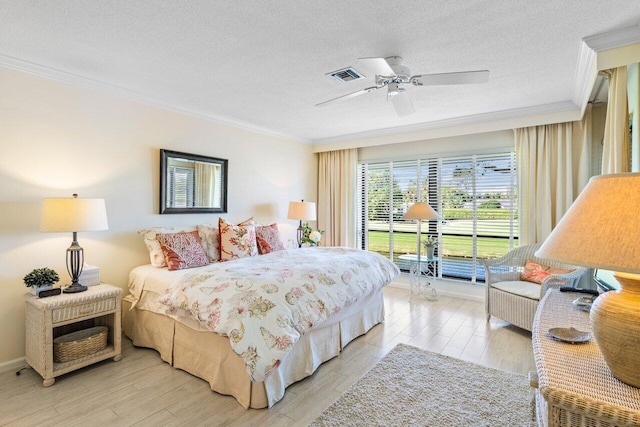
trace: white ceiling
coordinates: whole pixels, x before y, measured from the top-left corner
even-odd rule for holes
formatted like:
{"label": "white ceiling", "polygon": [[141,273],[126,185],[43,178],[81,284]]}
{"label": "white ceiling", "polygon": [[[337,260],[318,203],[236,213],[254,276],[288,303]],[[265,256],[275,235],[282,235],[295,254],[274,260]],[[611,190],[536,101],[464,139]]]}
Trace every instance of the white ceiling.
{"label": "white ceiling", "polygon": [[[637,25],[640,18],[640,0],[576,0],[374,1],[368,0],[332,1],[280,0],[276,1],[148,0],[62,0],[58,1],[0,0],[0,65],[126,96],[143,102],[302,141],[317,144],[385,132],[398,132],[450,122],[498,117],[504,112],[555,111],[579,107],[575,94],[581,78],[578,74],[582,38]],[[491,72],[488,84],[408,88],[417,113],[398,119],[383,89],[321,108],[316,103],[373,85],[373,76],[356,62],[357,57],[384,57],[401,55],[414,74],[419,74],[486,69]],[[335,82],[324,74],[351,65],[369,78],[349,83]]]}

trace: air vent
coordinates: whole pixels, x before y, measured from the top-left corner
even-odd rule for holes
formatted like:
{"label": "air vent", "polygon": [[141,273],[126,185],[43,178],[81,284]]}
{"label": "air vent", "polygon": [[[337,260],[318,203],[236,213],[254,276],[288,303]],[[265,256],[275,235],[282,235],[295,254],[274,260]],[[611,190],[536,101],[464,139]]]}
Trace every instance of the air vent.
{"label": "air vent", "polygon": [[341,69],[333,72],[327,73],[327,75],[343,83],[365,78],[365,76],[361,74],[353,68],[349,67],[350,68]]}

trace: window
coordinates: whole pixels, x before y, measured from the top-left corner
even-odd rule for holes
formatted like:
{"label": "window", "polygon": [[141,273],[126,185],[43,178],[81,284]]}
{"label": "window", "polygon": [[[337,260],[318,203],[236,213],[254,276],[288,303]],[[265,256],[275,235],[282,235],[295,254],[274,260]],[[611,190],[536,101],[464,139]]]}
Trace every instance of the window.
{"label": "window", "polygon": [[175,208],[184,208],[194,206],[194,169],[174,166],[168,166],[168,172],[169,176],[168,183],[168,207]]}
{"label": "window", "polygon": [[443,260],[438,267],[438,276],[467,280],[472,282],[484,281],[484,271],[479,260],[501,256],[517,245],[517,208],[515,154],[511,152],[499,154],[444,158],[431,158],[392,162],[363,163],[358,166],[358,241],[361,248],[377,252],[388,257],[403,270],[408,270],[408,265],[398,256],[418,251],[416,222],[404,220],[403,215],[412,204],[418,201],[428,202],[441,216],[442,222],[430,221],[422,225],[422,236],[431,235],[440,239],[437,251]]}

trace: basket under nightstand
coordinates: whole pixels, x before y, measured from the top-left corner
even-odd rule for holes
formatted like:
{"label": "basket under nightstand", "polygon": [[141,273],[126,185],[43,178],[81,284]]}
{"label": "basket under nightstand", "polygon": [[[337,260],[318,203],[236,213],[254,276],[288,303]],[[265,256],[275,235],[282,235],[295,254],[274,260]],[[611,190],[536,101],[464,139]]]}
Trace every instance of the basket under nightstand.
{"label": "basket under nightstand", "polygon": [[[47,387],[54,384],[55,377],[109,358],[119,362],[121,355],[121,289],[107,284],[101,284],[89,287],[85,292],[60,295],[42,299],[29,294],[24,295],[25,303],[26,337],[26,362],[44,378],[43,385]],[[101,350],[61,363],[54,362],[54,339],[60,336],[98,326],[107,326],[107,346]]]}

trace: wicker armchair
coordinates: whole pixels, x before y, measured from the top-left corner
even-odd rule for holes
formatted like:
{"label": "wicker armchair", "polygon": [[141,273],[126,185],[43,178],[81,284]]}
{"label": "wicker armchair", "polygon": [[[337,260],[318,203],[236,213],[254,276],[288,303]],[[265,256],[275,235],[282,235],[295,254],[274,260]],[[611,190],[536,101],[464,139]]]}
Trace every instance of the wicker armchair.
{"label": "wicker armchair", "polygon": [[[582,275],[589,271],[585,268],[558,263],[552,260],[538,258],[533,254],[542,244],[534,244],[519,247],[499,258],[483,260],[486,276],[486,307],[487,321],[494,316],[526,330],[531,331],[535,314],[539,301],[550,287],[557,288],[563,286],[575,286]],[[555,274],[548,277],[539,285],[528,282],[522,282],[519,277],[528,259],[538,263],[553,267],[574,270],[569,273],[563,274]],[[504,289],[506,285],[514,285],[518,290],[514,292],[511,288]],[[494,287],[501,282],[503,290]]]}

